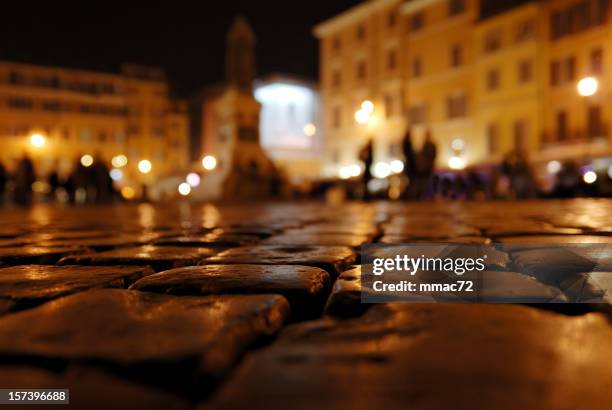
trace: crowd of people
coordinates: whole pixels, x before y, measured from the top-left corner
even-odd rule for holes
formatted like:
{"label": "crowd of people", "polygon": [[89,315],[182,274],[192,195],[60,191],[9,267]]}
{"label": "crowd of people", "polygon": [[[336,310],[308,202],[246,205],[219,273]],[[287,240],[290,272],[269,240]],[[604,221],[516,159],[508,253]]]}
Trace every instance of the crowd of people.
{"label": "crowd of people", "polygon": [[[0,162],[0,204],[11,201],[18,205],[28,205],[32,203],[35,190],[39,193],[43,195],[48,202],[54,202],[63,197],[70,204],[83,203],[97,204],[111,202],[117,195],[110,176],[108,167],[103,161],[94,159],[90,166],[83,165],[80,160],[76,161],[71,172],[65,175],[60,174],[56,166],[47,176],[44,181],[38,180],[34,162],[25,154],[18,162],[13,172],[9,172],[5,165]],[[35,189],[37,181],[40,188]]]}
{"label": "crowd of people", "polygon": [[[555,174],[549,175],[546,183],[537,180],[532,165],[524,152],[515,149],[507,154],[500,163],[454,171],[436,171],[435,167],[438,150],[430,131],[427,131],[421,149],[417,150],[414,146],[410,132],[406,133],[401,143],[404,165],[402,174],[390,177],[401,179],[401,198],[409,200],[454,199],[476,200],[481,199],[527,199],[540,197],[570,198],[580,196],[591,196],[606,195],[605,192],[598,191],[597,185],[585,183],[579,166],[576,162],[566,161]],[[371,182],[374,178],[371,171],[374,162],[373,141],[369,140],[361,150],[359,156],[364,166],[362,178],[362,199],[370,199],[374,196],[380,197],[380,193],[372,193]],[[389,197],[388,192],[384,191],[382,197]]]}

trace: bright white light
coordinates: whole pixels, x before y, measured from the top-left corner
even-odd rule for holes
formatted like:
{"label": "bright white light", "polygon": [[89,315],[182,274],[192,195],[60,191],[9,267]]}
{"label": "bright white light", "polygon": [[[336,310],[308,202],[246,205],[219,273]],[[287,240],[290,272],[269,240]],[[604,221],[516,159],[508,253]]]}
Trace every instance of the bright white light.
{"label": "bright white light", "polygon": [[192,187],[197,187],[200,183],[200,176],[196,173],[189,173],[186,178],[186,182]]}
{"label": "bright white light", "polygon": [[120,168],[125,166],[128,162],[128,160],[126,156],[122,154],[119,155],[115,156],[114,156],[111,161],[112,166],[116,168]]}
{"label": "bright white light", "polygon": [[123,173],[120,169],[114,168],[109,172],[111,178],[116,181],[118,181],[122,179],[123,177]]}
{"label": "bright white light", "polygon": [[361,124],[365,124],[369,121],[370,115],[366,112],[363,110],[357,110],[355,114],[355,119],[357,123]]}
{"label": "bright white light", "polygon": [[305,135],[309,137],[311,137],[315,135],[316,131],[316,127],[314,124],[310,123],[309,123],[305,125],[303,129]]}
{"label": "bright white light", "polygon": [[390,175],[391,171],[391,168],[389,164],[385,162],[379,162],[374,165],[373,173],[375,177],[380,178],[385,178]]}
{"label": "bright white light", "polygon": [[340,168],[338,172],[340,178],[343,179],[348,179],[352,177],[351,171],[349,166],[344,166]]}
{"label": "bright white light", "polygon": [[138,164],[138,169],[141,173],[145,174],[149,173],[152,169],[152,165],[150,161],[145,159],[143,160],[141,160]]}
{"label": "bright white light", "polygon": [[370,100],[366,100],[362,102],[361,106],[361,110],[368,114],[372,114],[374,111],[374,105]]}
{"label": "bright white light", "polygon": [[455,151],[462,151],[465,147],[465,142],[464,140],[460,138],[455,138],[451,143],[451,148]]}
{"label": "bright white light", "polygon": [[598,88],[598,82],[596,78],[592,77],[585,77],[580,80],[577,85],[577,90],[579,94],[584,97],[588,97],[593,95],[597,92]]}
{"label": "bright white light", "polygon": [[289,103],[295,103],[304,101],[311,97],[312,97],[312,91],[306,87],[287,84],[277,83],[257,87],[254,93],[257,101],[263,104],[274,100]]}
{"label": "bright white light", "polygon": [[207,170],[211,170],[215,169],[217,165],[217,161],[215,157],[211,155],[207,155],[203,157],[202,162],[202,166]]}
{"label": "bright white light", "polygon": [[452,156],[448,161],[448,165],[451,169],[456,170],[460,170],[465,168],[466,164],[465,160],[463,158],[456,156]]}
{"label": "bright white light", "polygon": [[547,171],[551,174],[555,174],[559,172],[560,171],[562,166],[560,162],[556,160],[551,160],[553,161],[548,162],[547,167]]}
{"label": "bright white light", "polygon": [[46,144],[46,140],[45,137],[40,134],[33,134],[30,138],[30,142],[32,146],[36,148],[40,148],[44,146]]}
{"label": "bright white light", "polygon": [[84,154],[80,159],[80,163],[85,167],[88,167],[92,165],[94,161],[92,156],[88,154]]}
{"label": "bright white light", "polygon": [[191,191],[191,187],[188,183],[184,182],[180,184],[179,183],[178,190],[179,194],[183,196],[185,196],[189,195]]}
{"label": "bright white light", "polygon": [[597,179],[597,174],[593,171],[588,171],[583,175],[583,179],[585,183],[590,184],[594,183]]}
{"label": "bright white light", "polygon": [[360,175],[361,173],[361,167],[357,164],[352,164],[347,167],[348,169],[348,171],[351,177],[356,177]]}
{"label": "bright white light", "polygon": [[396,160],[398,159],[391,161],[390,166],[391,172],[395,174],[400,173],[404,170],[404,163],[400,160]]}

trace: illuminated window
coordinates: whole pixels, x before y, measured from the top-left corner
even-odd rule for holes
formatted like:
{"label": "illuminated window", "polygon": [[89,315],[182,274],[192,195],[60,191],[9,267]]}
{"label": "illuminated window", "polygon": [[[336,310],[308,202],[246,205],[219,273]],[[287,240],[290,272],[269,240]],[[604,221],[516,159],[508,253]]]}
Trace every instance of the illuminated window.
{"label": "illuminated window", "polygon": [[457,95],[454,95],[447,97],[447,117],[450,119],[465,117],[467,113],[467,108],[466,97],[461,94]]}
{"label": "illuminated window", "polygon": [[515,43],[519,43],[530,40],[535,38],[535,22],[532,20],[527,20],[518,24],[516,31],[515,38]]}
{"label": "illuminated window", "polygon": [[603,73],[603,48],[597,48],[592,50],[591,49],[590,58],[590,73],[594,75],[598,75]]}

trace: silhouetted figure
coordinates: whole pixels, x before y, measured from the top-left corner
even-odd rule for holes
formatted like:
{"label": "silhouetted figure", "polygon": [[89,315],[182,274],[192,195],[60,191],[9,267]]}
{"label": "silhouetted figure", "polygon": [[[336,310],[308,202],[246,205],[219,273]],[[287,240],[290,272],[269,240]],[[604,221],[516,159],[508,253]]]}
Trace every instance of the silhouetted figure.
{"label": "silhouetted figure", "polygon": [[557,181],[553,193],[554,197],[567,198],[572,198],[577,196],[581,182],[581,175],[578,167],[576,163],[569,161],[564,163],[561,169],[557,174]]}
{"label": "silhouetted figure", "polygon": [[417,198],[424,198],[429,195],[429,186],[434,171],[436,156],[437,158],[437,147],[432,139],[431,132],[427,131],[425,135],[425,140],[418,159],[417,190]]}
{"label": "silhouetted figure", "polygon": [[89,178],[87,168],[82,165],[80,159],[77,159],[74,167],[72,172],[68,178],[65,187],[70,203],[74,204],[78,202],[81,203],[85,198]]}
{"label": "silhouetted figure", "polygon": [[8,173],[2,163],[0,163],[0,205],[2,205],[4,201],[4,196],[6,192],[6,188],[9,177]]}
{"label": "silhouetted figure", "polygon": [[372,178],[371,169],[373,162],[373,141],[370,139],[362,149],[359,156],[365,167],[363,175],[364,199],[370,199],[370,194],[368,189],[368,185]]}
{"label": "silhouetted figure", "polygon": [[31,203],[32,199],[32,185],[35,181],[35,175],[33,161],[25,155],[19,162],[15,176],[15,202],[20,205],[27,205]]}
{"label": "silhouetted figure", "polygon": [[92,190],[93,194],[93,198],[91,198],[91,202],[100,203],[107,203],[111,201],[113,189],[112,184],[112,179],[110,176],[110,170],[104,162],[98,159],[96,159],[91,167],[91,179],[90,183],[93,188]]}
{"label": "silhouetted figure", "polygon": [[412,142],[410,131],[407,131],[404,136],[402,143],[402,150],[404,157],[404,168],[403,172],[407,179],[408,185],[404,193],[405,197],[409,198],[413,197],[414,190],[415,182],[415,175],[417,171],[417,164],[416,157]]}
{"label": "silhouetted figure", "polygon": [[60,187],[61,186],[59,176],[59,175],[56,169],[49,174],[47,180],[49,187],[49,191],[47,195],[50,201],[54,201],[56,198],[57,191]]}

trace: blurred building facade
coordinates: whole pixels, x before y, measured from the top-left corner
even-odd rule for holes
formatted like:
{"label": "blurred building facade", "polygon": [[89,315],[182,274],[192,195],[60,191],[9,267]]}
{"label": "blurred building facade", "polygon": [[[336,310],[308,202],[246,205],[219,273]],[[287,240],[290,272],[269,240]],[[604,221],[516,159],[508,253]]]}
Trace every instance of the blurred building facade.
{"label": "blurred building facade", "polygon": [[[438,166],[444,168],[496,163],[510,150],[524,150],[532,160],[542,163],[552,160],[579,159],[612,156],[609,124],[612,117],[612,101],[610,94],[612,83],[612,10],[609,0],[554,0],[528,3],[486,14],[478,0],[370,0],[314,27],[314,32],[320,41],[320,70],[322,102],[325,170],[328,175],[338,175],[342,169],[356,163],[359,149],[369,138],[374,138],[375,161],[389,162],[402,157],[398,144],[405,131],[410,130],[417,148],[429,129],[438,145]],[[577,91],[578,81],[591,76],[598,86],[594,95],[584,97]],[[364,117],[361,112],[364,102],[372,102],[369,115]]]}
{"label": "blurred building facade", "polygon": [[[111,159],[123,154],[128,162],[121,167],[122,181],[118,181],[119,185],[132,184],[135,192],[144,184],[185,170],[188,165],[188,143],[189,123],[186,103],[169,98],[168,84],[162,70],[133,65],[122,65],[120,74],[111,74],[80,70],[6,62],[0,62],[0,160],[10,169],[24,154],[33,158],[36,172],[41,178],[53,170],[67,174],[82,156],[87,154],[106,162],[110,167]],[[139,172],[138,165],[141,160],[150,160],[151,167],[148,173]]]}
{"label": "blurred building facade", "polygon": [[276,164],[285,171],[288,177],[295,183],[319,178],[322,164],[321,155],[322,142],[321,127],[319,116],[320,103],[318,91],[315,85],[307,81],[291,76],[274,74],[256,82],[254,92],[256,100],[261,104],[260,121],[259,125],[261,145]]}

